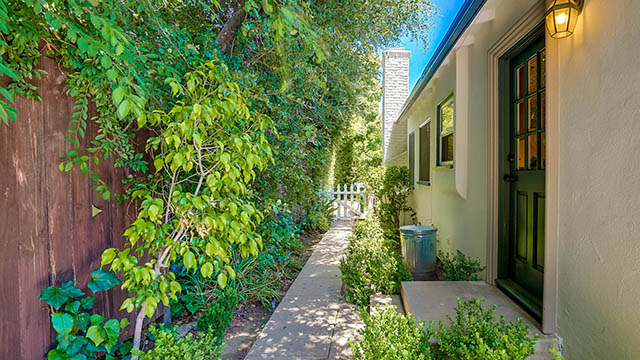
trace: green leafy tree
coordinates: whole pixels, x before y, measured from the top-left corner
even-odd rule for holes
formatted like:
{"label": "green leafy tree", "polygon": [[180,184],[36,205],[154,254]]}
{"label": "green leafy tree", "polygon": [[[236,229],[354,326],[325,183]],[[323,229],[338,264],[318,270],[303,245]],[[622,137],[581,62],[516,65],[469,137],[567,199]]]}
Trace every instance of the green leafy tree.
{"label": "green leafy tree", "polygon": [[[291,209],[297,222],[315,224],[324,222],[305,222],[307,217],[322,213],[324,202],[318,191],[326,176],[335,141],[346,128],[348,120],[361,111],[360,95],[378,87],[378,59],[371,54],[409,34],[426,41],[434,8],[429,0],[342,1],[248,0],[159,1],[143,0],[1,0],[0,7],[0,74],[11,79],[0,91],[0,120],[6,124],[20,117],[12,104],[17,96],[39,99],[31,80],[44,74],[36,68],[40,55],[54,56],[67,72],[67,94],[77,101],[65,141],[73,148],[61,157],[61,171],[81,171],[91,178],[103,199],[134,200],[139,213],[124,235],[127,241],[123,248],[105,250],[102,256],[103,267],[117,272],[130,295],[121,308],[138,313],[134,334],[134,347],[139,348],[144,316],[153,316],[159,303],[167,304],[182,290],[169,266],[176,261],[225,287],[235,272],[230,261],[231,255],[252,256],[259,252],[264,240],[257,227],[264,216],[263,210],[282,199],[281,209]],[[117,194],[93,171],[101,160],[132,170],[126,193]],[[99,129],[87,148],[81,146],[90,121]],[[89,109],[94,106],[98,115],[89,116]]]}

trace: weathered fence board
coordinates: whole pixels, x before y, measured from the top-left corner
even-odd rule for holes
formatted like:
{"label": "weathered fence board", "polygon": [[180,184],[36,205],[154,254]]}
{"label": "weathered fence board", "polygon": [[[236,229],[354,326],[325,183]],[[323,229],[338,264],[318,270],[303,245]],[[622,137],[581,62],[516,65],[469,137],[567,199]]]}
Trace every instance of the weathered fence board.
{"label": "weathered fence board", "polygon": [[[65,95],[65,75],[53,60],[43,56],[40,67],[49,73],[34,84],[41,88],[42,103],[17,97],[15,106],[19,110],[18,121],[6,126],[0,123],[0,217],[3,221],[0,231],[0,326],[0,359],[41,359],[53,342],[54,333],[50,325],[47,305],[39,300],[40,291],[47,286],[73,280],[85,291],[90,272],[100,266],[100,254],[105,248],[123,245],[122,233],[135,214],[135,207],[104,201],[94,192],[91,180],[76,169],[68,174],[58,171],[59,158],[69,150],[69,144],[64,141],[73,110],[74,100]],[[120,317],[128,315],[117,310],[126,295],[119,288],[98,296],[95,305],[96,312],[109,317]],[[96,171],[114,191],[123,191],[122,179],[126,176],[125,169],[114,169],[109,162],[102,161]],[[96,124],[89,123],[84,147],[97,131]],[[103,212],[92,218],[92,204]],[[90,117],[96,110],[90,109]]]}

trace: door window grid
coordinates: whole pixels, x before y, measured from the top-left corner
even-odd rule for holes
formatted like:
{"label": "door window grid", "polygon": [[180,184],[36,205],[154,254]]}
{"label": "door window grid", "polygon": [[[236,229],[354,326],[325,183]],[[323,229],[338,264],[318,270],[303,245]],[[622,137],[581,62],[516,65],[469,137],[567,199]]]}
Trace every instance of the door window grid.
{"label": "door window grid", "polygon": [[514,105],[516,134],[515,138],[516,146],[516,170],[520,171],[529,170],[543,170],[546,164],[545,147],[545,120],[544,116],[545,96],[545,50],[543,49],[515,69],[515,100]]}

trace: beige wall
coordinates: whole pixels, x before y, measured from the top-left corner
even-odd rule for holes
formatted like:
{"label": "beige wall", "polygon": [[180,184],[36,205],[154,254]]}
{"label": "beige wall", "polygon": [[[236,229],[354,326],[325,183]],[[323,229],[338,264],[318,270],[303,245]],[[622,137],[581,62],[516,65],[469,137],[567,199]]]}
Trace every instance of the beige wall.
{"label": "beige wall", "polygon": [[558,306],[558,330],[564,341],[564,353],[567,359],[640,359],[640,0],[587,0],[574,36],[555,42],[556,51],[552,58],[557,64],[559,145]]}

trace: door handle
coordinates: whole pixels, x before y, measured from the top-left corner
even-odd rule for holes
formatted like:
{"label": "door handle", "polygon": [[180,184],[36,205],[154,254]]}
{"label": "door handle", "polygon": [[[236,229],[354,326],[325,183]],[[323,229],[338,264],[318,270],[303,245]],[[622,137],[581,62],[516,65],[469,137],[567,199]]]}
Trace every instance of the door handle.
{"label": "door handle", "polygon": [[505,174],[503,178],[504,180],[505,181],[509,183],[515,182],[517,179],[515,175],[511,174]]}

